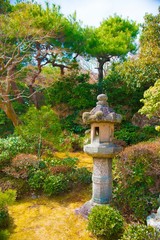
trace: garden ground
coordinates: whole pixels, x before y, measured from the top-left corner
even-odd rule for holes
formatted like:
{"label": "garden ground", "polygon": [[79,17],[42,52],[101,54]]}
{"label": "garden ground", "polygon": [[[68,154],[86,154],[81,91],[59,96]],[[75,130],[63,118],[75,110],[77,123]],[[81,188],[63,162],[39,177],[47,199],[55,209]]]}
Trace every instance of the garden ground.
{"label": "garden ground", "polygon": [[[72,239],[77,240],[81,239],[82,240],[96,239],[86,230],[87,226],[87,220],[86,220],[80,216],[75,214],[75,209],[81,206],[85,202],[91,198],[91,186],[81,189],[77,189],[69,193],[56,197],[52,198],[48,198],[43,196],[33,199],[35,197],[25,199],[17,202],[13,205],[9,207],[10,216],[13,218],[13,224],[12,226],[10,240],[70,240]],[[78,157],[80,160],[79,164],[81,167],[84,166],[92,167],[92,159],[85,154],[77,153],[72,153],[68,156],[74,157]],[[64,154],[60,153],[62,154],[58,154],[59,157],[64,157]]]}

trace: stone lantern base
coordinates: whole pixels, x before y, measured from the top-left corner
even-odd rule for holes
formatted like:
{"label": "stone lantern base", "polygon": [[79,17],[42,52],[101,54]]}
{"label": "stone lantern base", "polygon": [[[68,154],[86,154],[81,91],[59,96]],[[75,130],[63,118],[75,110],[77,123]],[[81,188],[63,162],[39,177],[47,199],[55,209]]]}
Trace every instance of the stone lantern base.
{"label": "stone lantern base", "polygon": [[89,201],[88,201],[83,205],[81,207],[76,209],[75,212],[75,213],[80,215],[87,219],[89,214],[91,211],[93,207],[98,205],[101,206],[102,204],[95,203],[91,200]]}

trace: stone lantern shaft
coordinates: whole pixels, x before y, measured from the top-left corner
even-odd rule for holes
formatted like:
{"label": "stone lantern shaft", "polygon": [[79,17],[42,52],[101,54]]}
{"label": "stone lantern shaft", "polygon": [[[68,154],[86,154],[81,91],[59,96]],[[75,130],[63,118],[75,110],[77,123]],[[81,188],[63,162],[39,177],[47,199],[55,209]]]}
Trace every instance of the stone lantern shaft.
{"label": "stone lantern shaft", "polygon": [[76,212],[82,214],[83,216],[87,216],[90,210],[94,205],[99,204],[106,204],[110,203],[112,196],[112,159],[115,155],[117,153],[121,151],[121,147],[116,145],[113,143],[114,133],[114,123],[120,123],[122,119],[121,115],[115,113],[108,105],[107,100],[107,96],[104,94],[100,94],[97,98],[98,102],[96,107],[91,110],[91,112],[85,112],[83,115],[83,119],[84,123],[91,124],[91,143],[84,146],[84,152],[85,152],[93,157],[93,166],[92,183],[93,181],[92,188],[92,199],[88,202],[83,205],[80,209],[76,210]]}

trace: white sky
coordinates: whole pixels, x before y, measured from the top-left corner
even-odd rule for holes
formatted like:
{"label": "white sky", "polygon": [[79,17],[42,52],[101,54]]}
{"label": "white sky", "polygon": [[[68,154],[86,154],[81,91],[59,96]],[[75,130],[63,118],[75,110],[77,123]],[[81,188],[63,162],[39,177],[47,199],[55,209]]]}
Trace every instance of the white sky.
{"label": "white sky", "polygon": [[[77,14],[77,19],[83,21],[84,25],[95,26],[95,27],[99,26],[99,25],[102,20],[107,18],[115,13],[118,15],[122,16],[124,18],[129,18],[130,20],[134,20],[142,24],[145,13],[150,13],[157,14],[158,12],[158,6],[160,6],[160,0],[47,0],[51,3],[62,6],[61,7],[61,12],[65,15],[67,16],[74,13],[75,10]],[[36,0],[43,5],[45,1],[41,0]]]}

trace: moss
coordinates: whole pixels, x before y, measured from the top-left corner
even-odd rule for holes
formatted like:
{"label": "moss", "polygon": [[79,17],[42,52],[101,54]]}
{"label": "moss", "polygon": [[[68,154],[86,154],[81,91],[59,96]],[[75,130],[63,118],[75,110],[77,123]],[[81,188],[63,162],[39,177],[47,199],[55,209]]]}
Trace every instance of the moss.
{"label": "moss", "polygon": [[30,199],[22,200],[18,202],[14,205],[9,207],[9,211],[14,220],[15,229],[14,230],[10,237],[10,240],[15,240],[19,239],[24,240],[32,239],[37,240],[56,239],[60,240],[63,239],[68,240],[72,239],[77,240],[93,240],[97,238],[91,238],[87,230],[87,220],[86,220],[80,216],[75,214],[74,210],[82,205],[86,201],[90,198],[90,187],[80,190],[78,189],[75,191],[65,195],[54,198],[49,198],[43,197],[35,199]]}
{"label": "moss", "polygon": [[[14,229],[10,229],[12,233],[9,240],[15,240],[19,239],[24,240],[32,239],[37,240],[56,240],[72,240],[70,239],[79,240],[92,240],[97,239],[90,235],[87,229],[87,221],[80,216],[75,214],[75,209],[83,205],[87,201],[91,198],[91,185],[83,188],[77,188],[73,191],[63,195],[52,198],[42,197],[35,199],[30,199],[20,200],[15,204],[9,207],[9,212],[14,222]],[[68,157],[76,157],[80,160],[78,165],[81,167],[87,167],[90,171],[92,167],[92,158],[83,153],[71,153],[67,154],[61,153],[57,153],[57,156],[61,158]]]}

